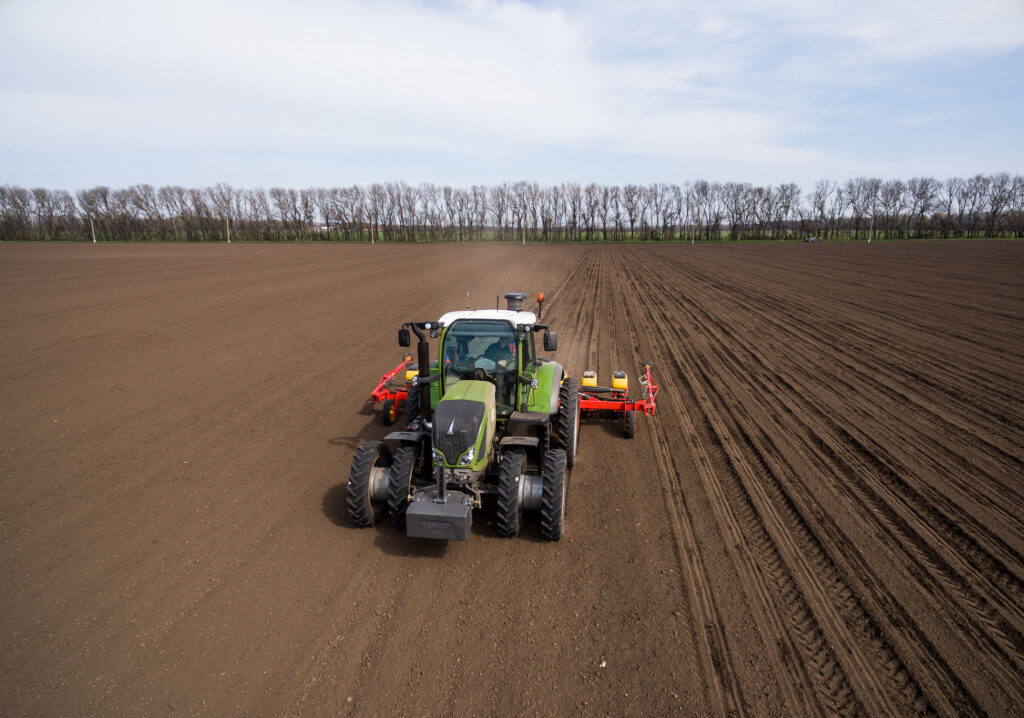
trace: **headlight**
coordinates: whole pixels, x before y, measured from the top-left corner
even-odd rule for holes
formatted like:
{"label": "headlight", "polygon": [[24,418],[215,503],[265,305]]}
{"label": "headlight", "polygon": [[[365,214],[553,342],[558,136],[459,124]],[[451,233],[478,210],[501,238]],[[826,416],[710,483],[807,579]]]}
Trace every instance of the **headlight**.
{"label": "headlight", "polygon": [[444,454],[434,447],[432,450],[433,462],[435,466],[444,465],[445,460]]}
{"label": "headlight", "polygon": [[458,462],[458,466],[466,466],[472,463],[474,459],[475,455],[475,447],[472,447],[464,454],[460,458]]}

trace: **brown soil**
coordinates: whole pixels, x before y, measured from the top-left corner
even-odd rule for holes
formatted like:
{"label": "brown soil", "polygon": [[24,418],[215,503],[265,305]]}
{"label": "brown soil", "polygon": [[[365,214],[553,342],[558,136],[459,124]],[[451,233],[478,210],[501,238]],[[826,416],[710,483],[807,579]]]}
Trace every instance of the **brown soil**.
{"label": "brown soil", "polygon": [[[1021,714],[1024,701],[1024,243],[955,243],[622,247],[232,245],[228,246],[0,245],[0,713],[7,715],[565,715]],[[571,484],[565,538],[555,545],[540,541],[534,521],[518,540],[499,539],[489,513],[477,512],[470,541],[448,544],[408,539],[389,524],[365,531],[351,527],[344,508],[346,472],[356,445],[387,433],[367,395],[379,375],[399,361],[396,327],[465,306],[467,288],[475,307],[506,291],[546,292],[545,318],[559,333],[559,358],[571,371],[627,369],[634,384],[640,361],[651,360],[662,388],[657,416],[638,420],[637,439],[625,440],[612,422],[585,424]]]}

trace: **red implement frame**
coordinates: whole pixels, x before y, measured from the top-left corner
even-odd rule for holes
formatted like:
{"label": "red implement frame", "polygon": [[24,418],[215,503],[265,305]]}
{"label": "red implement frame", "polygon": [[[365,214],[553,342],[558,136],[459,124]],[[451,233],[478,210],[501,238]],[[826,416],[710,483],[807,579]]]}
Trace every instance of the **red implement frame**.
{"label": "red implement frame", "polygon": [[[653,415],[656,409],[655,399],[660,387],[654,382],[651,376],[651,364],[644,364],[644,374],[640,378],[640,382],[643,387],[642,397],[638,400],[631,400],[625,391],[603,388],[581,387],[579,393],[579,404],[581,411],[608,411],[623,414],[629,411],[642,412],[647,415]],[[594,396],[599,393],[603,396]]]}
{"label": "red implement frame", "polygon": [[396,389],[392,388],[394,377],[402,371],[411,363],[412,355],[405,355],[402,363],[392,370],[383,375],[375,389],[371,393],[371,397],[376,404],[389,399],[395,401],[407,399],[407,385],[403,382],[400,388]]}

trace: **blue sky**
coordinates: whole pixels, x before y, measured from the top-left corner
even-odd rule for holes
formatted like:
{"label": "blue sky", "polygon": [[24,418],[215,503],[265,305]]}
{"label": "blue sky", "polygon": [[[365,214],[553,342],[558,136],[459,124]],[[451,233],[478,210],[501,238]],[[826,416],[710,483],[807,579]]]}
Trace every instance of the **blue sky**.
{"label": "blue sky", "polygon": [[269,2],[0,0],[0,183],[73,189],[96,185],[166,184],[306,187],[399,180],[468,186],[506,181],[640,183],[702,179],[774,184],[795,180],[807,189],[818,178],[948,176],[1024,169],[1024,0],[862,0],[856,3],[797,0],[694,2],[506,2],[479,0],[440,2]]}

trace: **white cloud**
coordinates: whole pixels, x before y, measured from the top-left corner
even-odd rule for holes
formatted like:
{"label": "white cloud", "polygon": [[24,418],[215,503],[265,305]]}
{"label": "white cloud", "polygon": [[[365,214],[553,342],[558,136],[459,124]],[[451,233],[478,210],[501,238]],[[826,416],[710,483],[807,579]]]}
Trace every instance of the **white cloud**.
{"label": "white cloud", "polygon": [[915,60],[966,52],[985,54],[1002,52],[1024,46],[1024,4],[1016,0],[932,0],[928,3],[886,0],[865,0],[855,3],[822,3],[805,0],[782,0],[776,3],[782,11],[789,10],[797,22],[804,23],[808,30],[825,36],[852,40],[863,49],[865,59],[869,61],[888,60]]}
{"label": "white cloud", "polygon": [[[463,145],[475,138],[500,136],[516,142],[554,143],[599,135],[604,118],[603,84],[583,41],[560,10],[539,10],[526,5],[477,2],[450,13],[407,2],[349,3],[339,7],[299,4],[284,13],[279,5],[202,3],[191,1],[156,8],[134,3],[83,4],[51,4],[49,12],[29,14],[14,38],[25,75],[4,84],[38,96],[35,105],[11,105],[37,120],[35,141],[79,141],[98,124],[112,127],[125,142],[152,136],[146,125],[186,140],[210,141],[307,135],[312,142],[417,142]],[[60,98],[73,104],[74,113],[53,113]]]}
{"label": "white cloud", "polygon": [[868,87],[902,63],[963,54],[984,55],[1024,48],[1024,3],[1014,0],[938,0],[925,4],[909,0],[864,0],[858,3],[826,3],[821,0],[701,1],[650,0],[536,5],[516,1],[476,0],[431,5],[415,0],[325,2],[165,2],[27,0],[0,5],[0,147],[12,150],[92,148],[99,151],[165,149],[340,151],[418,151],[501,158],[523,153],[570,148],[630,156],[658,156],[810,168],[843,166],[826,149],[803,146],[801,137],[816,129],[813,108],[837,101],[848,88]]}

